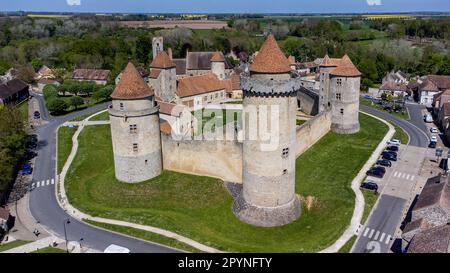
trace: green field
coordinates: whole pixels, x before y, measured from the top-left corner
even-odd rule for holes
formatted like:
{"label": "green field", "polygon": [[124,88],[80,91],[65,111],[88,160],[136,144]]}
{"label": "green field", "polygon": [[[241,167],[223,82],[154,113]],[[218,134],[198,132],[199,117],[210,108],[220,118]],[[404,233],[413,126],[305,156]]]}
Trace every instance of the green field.
{"label": "green field", "polygon": [[51,254],[58,253],[66,253],[66,251],[62,249],[51,247],[47,247],[42,249],[41,249],[31,252],[32,253],[53,253]]}
{"label": "green field", "polygon": [[[162,175],[152,180],[137,184],[120,183],[115,179],[109,126],[105,125],[85,127],[79,139],[80,146],[76,157],[66,179],[66,187],[71,204],[90,215],[139,223],[163,228],[224,251],[257,252],[314,252],[322,250],[333,243],[343,233],[350,221],[354,207],[354,194],[350,187],[351,182],[370,156],[387,131],[387,127],[381,122],[365,115],[361,115],[361,132],[354,135],[338,135],[330,132],[297,160],[296,191],[309,203],[303,202],[301,218],[293,223],[282,227],[272,228],[264,228],[252,226],[239,221],[231,211],[233,200],[218,179],[164,171]],[[323,172],[325,165],[328,171]]]}
{"label": "green field", "polygon": [[102,121],[109,120],[109,113],[107,110],[106,112],[99,114],[91,118],[90,121]]}
{"label": "green field", "polygon": [[3,244],[0,245],[0,252],[7,251],[7,250],[15,248],[26,244],[30,243],[30,241],[16,240],[9,243]]}
{"label": "green field", "polygon": [[69,128],[71,127],[60,127],[58,131],[58,174],[61,172],[64,165],[71,151],[72,147],[72,138],[77,129],[77,127]]}

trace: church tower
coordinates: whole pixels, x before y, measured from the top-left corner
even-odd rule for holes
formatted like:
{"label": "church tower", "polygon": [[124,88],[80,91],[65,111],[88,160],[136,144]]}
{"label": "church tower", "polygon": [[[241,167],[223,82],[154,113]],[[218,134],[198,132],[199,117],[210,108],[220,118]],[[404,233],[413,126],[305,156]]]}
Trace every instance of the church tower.
{"label": "church tower", "polygon": [[111,96],[113,100],[109,110],[114,158],[115,170],[115,175],[118,180],[129,183],[135,183],[145,181],[160,175],[162,171],[162,161],[159,116],[159,108],[156,103],[153,90],[146,84],[133,64],[130,62],[124,70],[120,81]]}
{"label": "church tower", "polygon": [[[300,204],[295,192],[296,130],[297,92],[302,84],[290,74],[291,70],[289,62],[280,49],[273,35],[269,35],[250,67],[248,74],[243,74],[241,78],[242,87],[244,94],[243,106],[244,110],[244,126],[245,135],[243,143],[243,189],[241,194],[235,201],[233,208],[235,215],[241,220],[249,224],[266,227],[281,226],[295,221],[300,215]],[[267,124],[276,140],[276,145],[271,147],[267,146],[268,140],[261,133],[261,124]],[[264,108],[271,109],[278,109],[278,113],[268,111],[267,115],[263,114]],[[252,130],[257,130],[256,136],[250,136]]]}
{"label": "church tower", "polygon": [[155,80],[152,82],[156,95],[166,102],[170,102],[174,100],[176,93],[177,86],[176,81],[177,80],[176,73],[176,65],[165,51],[161,51],[156,57],[153,61],[150,66],[151,70],[151,75],[157,75]]}
{"label": "church tower", "polygon": [[153,37],[152,42],[152,49],[153,59],[155,59],[159,53],[160,53],[165,50],[164,49],[163,37],[159,36],[155,37]]}
{"label": "church tower", "polygon": [[330,98],[332,109],[332,121],[331,130],[336,133],[343,134],[353,134],[359,132],[360,128],[359,119],[360,85],[361,81],[361,74],[352,62],[348,55],[345,55],[340,61],[339,66],[333,70],[329,72],[330,78]]}

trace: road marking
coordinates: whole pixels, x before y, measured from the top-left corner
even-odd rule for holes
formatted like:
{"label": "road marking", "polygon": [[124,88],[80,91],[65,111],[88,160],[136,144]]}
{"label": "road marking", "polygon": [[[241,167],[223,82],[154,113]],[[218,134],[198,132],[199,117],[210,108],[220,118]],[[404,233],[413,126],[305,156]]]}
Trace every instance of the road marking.
{"label": "road marking", "polygon": [[52,180],[51,178],[51,184],[53,185],[55,183],[53,178]]}
{"label": "road marking", "polygon": [[369,238],[372,238],[373,235],[375,231],[376,230],[372,229],[369,235]]}
{"label": "road marking", "polygon": [[413,174],[411,177],[411,181],[414,181],[415,176]]}
{"label": "road marking", "polygon": [[35,187],[35,183],[32,183],[31,187],[34,188]]}
{"label": "road marking", "polygon": [[47,180],[46,183],[47,186],[50,185],[50,180]]}
{"label": "road marking", "polygon": [[394,176],[395,177],[397,177],[398,173],[399,172],[395,171]]}
{"label": "road marking", "polygon": [[402,177],[403,179],[407,176],[406,175],[405,173],[402,173]]}
{"label": "road marking", "polygon": [[388,235],[385,242],[387,244],[389,244],[391,237],[391,235]]}
{"label": "road marking", "polygon": [[410,179],[410,175],[408,174],[407,173],[406,179],[409,180]]}
{"label": "road marking", "polygon": [[363,237],[366,237],[370,229],[368,228],[366,228],[364,232]]}
{"label": "road marking", "polygon": [[380,232],[381,231],[377,231],[375,235],[374,240],[378,240],[378,239]]}
{"label": "road marking", "polygon": [[40,182],[41,181],[37,182],[36,187],[40,187]]}
{"label": "road marking", "polygon": [[383,232],[381,236],[379,241],[382,242],[383,242],[383,240],[386,234]]}

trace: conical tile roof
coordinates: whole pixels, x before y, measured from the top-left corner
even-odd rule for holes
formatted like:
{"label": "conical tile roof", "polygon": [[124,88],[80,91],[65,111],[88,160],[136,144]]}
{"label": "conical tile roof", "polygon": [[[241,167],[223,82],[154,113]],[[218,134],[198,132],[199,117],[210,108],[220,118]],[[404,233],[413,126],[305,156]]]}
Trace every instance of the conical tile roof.
{"label": "conical tile roof", "polygon": [[250,71],[256,73],[276,74],[279,73],[289,73],[291,70],[290,65],[288,60],[279,47],[273,35],[271,33],[265,41],[262,46],[250,67]]}
{"label": "conical tile roof", "polygon": [[153,61],[150,66],[152,68],[166,69],[176,67],[176,65],[170,58],[168,54],[164,51],[163,51],[159,53]]}
{"label": "conical tile roof", "polygon": [[338,67],[330,72],[330,75],[336,76],[347,77],[357,77],[361,76],[361,72],[356,68],[351,60],[347,54],[345,54],[342,58],[340,63]]}
{"label": "conical tile roof", "polygon": [[225,62],[225,60],[223,54],[219,52],[215,52],[212,57],[211,60],[211,62]]}
{"label": "conical tile roof", "polygon": [[127,66],[123,72],[120,80],[111,96],[114,99],[139,99],[148,97],[154,95],[154,92],[152,88],[148,86],[139,73],[133,64],[130,61]]}

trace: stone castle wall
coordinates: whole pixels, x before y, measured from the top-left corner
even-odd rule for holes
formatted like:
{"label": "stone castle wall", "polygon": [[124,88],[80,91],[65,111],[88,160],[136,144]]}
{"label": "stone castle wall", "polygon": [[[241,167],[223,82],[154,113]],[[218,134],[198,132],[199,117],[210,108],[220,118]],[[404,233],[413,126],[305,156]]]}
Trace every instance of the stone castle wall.
{"label": "stone castle wall", "polygon": [[296,155],[297,157],[301,155],[318,141],[329,132],[331,128],[332,114],[331,110],[328,109],[297,128],[297,148]]}

